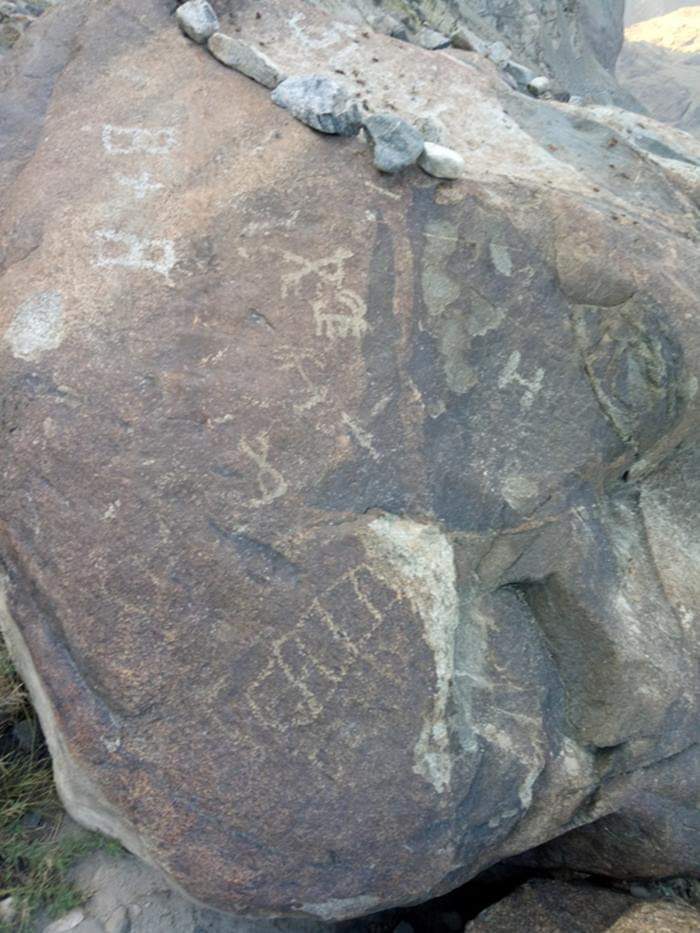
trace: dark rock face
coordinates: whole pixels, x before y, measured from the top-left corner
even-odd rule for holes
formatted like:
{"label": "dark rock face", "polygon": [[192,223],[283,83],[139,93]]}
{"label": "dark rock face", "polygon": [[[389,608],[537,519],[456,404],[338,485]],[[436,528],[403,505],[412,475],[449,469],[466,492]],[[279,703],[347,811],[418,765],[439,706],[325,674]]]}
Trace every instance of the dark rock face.
{"label": "dark rock face", "polygon": [[54,33],[55,14],[42,17],[3,64],[3,196],[0,226],[0,551],[3,569],[2,627],[40,708],[65,803],[77,820],[113,833],[202,903],[240,913],[341,918],[439,894],[495,862],[562,837],[563,862],[585,868],[605,858],[605,819],[639,827],[634,873],[667,874],[700,864],[695,826],[684,818],[674,837],[673,815],[694,805],[697,768],[679,783],[676,770],[697,742],[698,463],[699,273],[692,143],[649,122],[646,132],[687,159],[673,162],[640,148],[616,111],[539,102],[507,89],[490,63],[461,52],[428,52],[336,19],[296,1],[257,4],[236,14],[243,37],[271,49],[286,75],[343,71],[351,98],[377,113],[390,102],[409,123],[437,113],[467,165],[464,179],[444,185],[413,168],[389,179],[375,172],[364,140],[315,134],[273,103],[267,92],[183,37],[163,3],[126,0],[120,4],[73,3]]}
{"label": "dark rock face", "polygon": [[676,902],[657,901],[644,903],[624,893],[582,883],[566,883],[554,881],[539,881],[526,884],[467,924],[465,933],[512,933],[515,929],[530,933],[626,933],[698,933],[700,929],[700,915],[688,905]]}

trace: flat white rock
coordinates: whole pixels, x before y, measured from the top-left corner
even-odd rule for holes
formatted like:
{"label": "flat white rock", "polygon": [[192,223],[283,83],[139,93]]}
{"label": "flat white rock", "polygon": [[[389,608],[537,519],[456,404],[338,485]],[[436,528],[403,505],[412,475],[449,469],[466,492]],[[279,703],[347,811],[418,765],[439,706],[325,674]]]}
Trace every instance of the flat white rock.
{"label": "flat white rock", "polygon": [[418,165],[427,173],[435,177],[445,179],[455,179],[460,177],[465,169],[465,162],[461,155],[454,150],[439,144],[425,141],[423,152],[418,159]]}

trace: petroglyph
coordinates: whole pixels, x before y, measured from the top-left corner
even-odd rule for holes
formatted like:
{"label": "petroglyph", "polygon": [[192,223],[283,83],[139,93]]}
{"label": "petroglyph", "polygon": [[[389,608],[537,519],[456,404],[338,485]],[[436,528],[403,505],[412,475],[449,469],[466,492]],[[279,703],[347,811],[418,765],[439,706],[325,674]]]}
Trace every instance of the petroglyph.
{"label": "petroglyph", "polygon": [[324,386],[318,387],[309,375],[304,363],[311,357],[311,353],[289,346],[282,346],[279,351],[281,358],[280,369],[297,373],[303,384],[308,397],[305,401],[292,403],[294,410],[298,413],[310,410],[327,399],[328,389]]}
{"label": "petroglyph", "polygon": [[95,234],[98,239],[98,253],[94,264],[101,267],[121,267],[139,270],[153,271],[167,277],[176,263],[174,244],[171,240],[158,238],[152,239],[140,239],[134,235],[111,230],[99,230]]}
{"label": "petroglyph", "polygon": [[315,301],[312,306],[317,336],[325,336],[329,339],[351,337],[360,338],[369,329],[365,319],[366,305],[358,296],[350,292],[339,292],[336,297],[337,301],[348,309],[348,313],[342,313],[338,311],[329,312],[324,300]]}
{"label": "petroglyph", "polygon": [[315,295],[311,303],[316,335],[332,340],[350,337],[360,339],[368,329],[366,319],[367,307],[365,302],[357,292],[345,287],[345,263],[353,257],[353,253],[340,247],[332,255],[316,260],[311,260],[288,251],[283,251],[283,258],[297,266],[295,270],[282,276],[282,297],[286,299],[291,291],[298,291],[305,279],[310,276],[314,283]]}
{"label": "petroglyph", "polygon": [[[247,709],[263,726],[282,732],[294,727],[308,725],[317,720],[355,664],[366,656],[366,645],[382,622],[384,615],[398,599],[395,593],[385,588],[372,573],[367,565],[362,564],[337,578],[334,584],[313,600],[291,629],[273,641],[266,653],[262,668],[241,691],[238,684],[233,684],[236,693],[241,695]],[[232,677],[228,674],[215,689],[224,705],[232,688]],[[384,600],[381,611],[376,604],[378,588],[390,596],[389,603]],[[236,710],[236,719],[248,719],[245,711]]]}
{"label": "petroglyph", "polygon": [[111,155],[127,155],[137,153],[153,155],[164,155],[169,153],[174,147],[176,143],[175,131],[171,128],[146,129],[139,127],[122,127],[105,124],[102,129],[102,143],[106,152]]}
{"label": "petroglyph", "polygon": [[342,421],[349,429],[353,437],[360,447],[367,451],[374,460],[379,460],[380,456],[373,445],[373,436],[355,423],[347,413],[342,412],[341,417]]}
{"label": "petroglyph", "polygon": [[143,172],[139,177],[135,178],[120,175],[118,178],[119,183],[125,186],[132,188],[138,200],[143,200],[149,192],[161,189],[164,187],[162,183],[154,182],[148,172]]}
{"label": "petroglyph", "polygon": [[528,379],[520,375],[519,370],[521,359],[520,351],[512,351],[498,381],[498,387],[502,390],[511,384],[519,385],[526,390],[523,395],[520,402],[521,407],[526,410],[530,408],[541,389],[544,377],[544,369],[537,368],[534,378]]}
{"label": "petroglyph", "polygon": [[60,345],[63,335],[63,327],[62,296],[56,291],[46,291],[34,295],[21,304],[16,311],[4,339],[9,344],[12,354],[17,358],[28,360],[36,359],[48,350],[55,349]]}
{"label": "petroglyph", "polygon": [[284,478],[280,472],[268,463],[269,441],[265,435],[261,434],[257,438],[255,442],[257,450],[243,437],[239,444],[239,448],[258,468],[258,473],[256,478],[260,491],[260,496],[249,501],[249,505],[257,507],[269,504],[286,493],[288,487]]}

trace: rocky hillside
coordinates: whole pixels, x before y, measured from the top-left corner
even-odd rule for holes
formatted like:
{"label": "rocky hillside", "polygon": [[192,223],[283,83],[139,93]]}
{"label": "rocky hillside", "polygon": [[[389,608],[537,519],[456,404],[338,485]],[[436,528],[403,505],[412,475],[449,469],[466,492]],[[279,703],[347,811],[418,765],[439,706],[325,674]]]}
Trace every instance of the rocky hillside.
{"label": "rocky hillside", "polygon": [[622,3],[478,3],[387,3],[287,0],[177,4],[158,0],[73,0],[38,18],[0,63],[0,624],[41,716],[63,802],[76,821],[114,836],[200,904],[238,914],[334,921],[436,897],[497,863],[560,867],[619,880],[699,875],[699,665],[700,338],[698,245],[700,142],[610,103],[621,97],[611,71],[621,40]]}
{"label": "rocky hillside", "polygon": [[691,132],[700,132],[700,4],[684,7],[666,15],[639,22],[625,30],[626,41],[617,63],[617,77],[622,86],[635,96],[652,116]]}

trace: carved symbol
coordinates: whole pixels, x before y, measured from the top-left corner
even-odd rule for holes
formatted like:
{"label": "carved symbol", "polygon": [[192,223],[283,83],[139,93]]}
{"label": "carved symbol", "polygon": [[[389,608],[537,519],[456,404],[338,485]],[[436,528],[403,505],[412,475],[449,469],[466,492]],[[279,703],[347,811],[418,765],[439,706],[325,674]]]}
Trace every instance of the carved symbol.
{"label": "carved symbol", "polygon": [[163,155],[171,151],[176,142],[174,130],[170,128],[154,129],[146,129],[138,127],[118,127],[107,123],[102,130],[102,141],[104,149],[111,155],[118,155],[138,153],[144,153],[152,155]]}
{"label": "carved symbol", "polygon": [[299,413],[309,410],[322,402],[327,398],[328,390],[325,386],[317,386],[309,375],[304,364],[308,359],[312,358],[312,354],[291,346],[286,345],[279,348],[278,358],[281,358],[280,369],[297,373],[303,383],[305,389],[309,396],[306,401],[293,404],[294,410]]}
{"label": "carved symbol", "polygon": [[[223,709],[228,705],[226,697],[235,693],[244,704],[244,709],[236,708],[235,720],[246,722],[252,715],[263,726],[281,732],[295,726],[307,725],[318,719],[327,704],[358,661],[366,658],[365,645],[380,625],[387,612],[397,601],[396,594],[382,586],[366,565],[361,565],[339,577],[330,588],[314,599],[292,628],[272,642],[259,671],[251,670],[246,686],[227,674],[215,688],[218,695],[217,706]],[[382,604],[381,610],[376,604],[380,599]]]}
{"label": "carved symbol", "polygon": [[140,177],[134,178],[120,175],[118,178],[119,183],[125,186],[131,187],[134,191],[137,199],[142,200],[148,192],[160,189],[164,187],[161,183],[156,182],[152,182],[149,172],[143,172]]}
{"label": "carved symbol", "polygon": [[327,336],[329,339],[342,338],[349,336],[360,338],[369,329],[365,318],[366,306],[362,300],[352,292],[342,291],[337,294],[337,301],[349,309],[349,314],[326,311],[326,302],[322,300],[314,302],[312,306],[316,328],[316,336]]}
{"label": "carved symbol", "polygon": [[134,269],[154,271],[167,277],[176,262],[173,241],[165,239],[141,239],[131,234],[125,234],[109,230],[95,231],[98,238],[98,254],[95,264],[102,267],[117,266]]}
{"label": "carved symbol", "polygon": [[[348,337],[360,338],[368,329],[366,318],[367,307],[361,296],[354,291],[344,287],[345,271],[345,262],[353,256],[353,252],[340,248],[331,255],[317,260],[310,260],[287,251],[283,251],[284,258],[298,267],[295,271],[288,273],[282,277],[282,297],[286,298],[291,290],[298,290],[304,279],[309,276],[316,279],[315,297],[311,304],[317,336],[324,336],[331,340]],[[324,295],[324,285],[331,286]]]}
{"label": "carved symbol", "polygon": [[518,384],[526,390],[521,399],[520,404],[522,408],[529,409],[532,405],[543,384],[544,374],[544,369],[540,368],[536,370],[534,378],[527,379],[518,373],[521,360],[521,355],[519,351],[513,351],[509,357],[498,381],[498,387],[502,390],[510,384]]}
{"label": "carved symbol", "polygon": [[259,449],[255,450],[244,437],[239,444],[240,450],[254,462],[258,468],[257,482],[261,493],[260,497],[249,501],[249,505],[256,507],[268,504],[286,493],[288,486],[282,474],[268,463],[269,440],[262,434],[258,436],[256,443]]}

